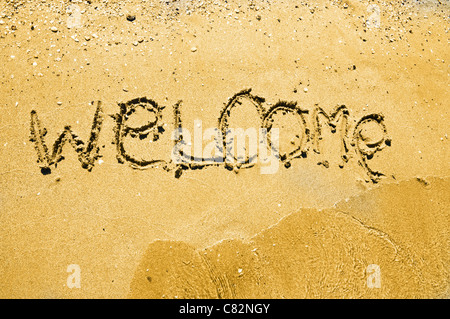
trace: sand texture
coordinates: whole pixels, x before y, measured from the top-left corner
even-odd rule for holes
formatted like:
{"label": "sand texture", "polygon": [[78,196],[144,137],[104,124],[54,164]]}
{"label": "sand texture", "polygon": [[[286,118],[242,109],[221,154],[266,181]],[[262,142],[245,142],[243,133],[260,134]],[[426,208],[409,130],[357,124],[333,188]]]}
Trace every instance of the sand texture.
{"label": "sand texture", "polygon": [[[0,298],[449,298],[450,292],[449,140],[449,24],[450,6],[448,1],[332,1],[194,0],[24,1],[0,0]],[[271,143],[255,149],[224,139],[232,128],[265,130]],[[259,161],[262,148],[270,153],[266,162]]]}

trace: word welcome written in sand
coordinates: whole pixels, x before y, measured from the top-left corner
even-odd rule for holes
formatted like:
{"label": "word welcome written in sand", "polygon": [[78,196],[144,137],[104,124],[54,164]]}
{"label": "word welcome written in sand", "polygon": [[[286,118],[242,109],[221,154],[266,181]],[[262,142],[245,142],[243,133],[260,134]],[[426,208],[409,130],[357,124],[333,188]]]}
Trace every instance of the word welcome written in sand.
{"label": "word welcome written in sand", "polygon": [[[258,148],[252,147],[252,143],[260,146],[259,151],[263,151],[262,145],[271,151],[271,157],[282,163],[288,169],[291,165],[291,161],[298,158],[306,158],[311,149],[316,153],[321,154],[322,133],[323,127],[329,127],[332,133],[339,132],[341,168],[351,159],[351,151],[356,154],[359,165],[364,169],[368,177],[368,181],[377,182],[385,174],[373,170],[368,166],[368,162],[376,152],[391,144],[384,121],[383,115],[374,113],[364,116],[357,121],[351,135],[349,131],[349,109],[344,105],[337,106],[330,115],[316,105],[312,111],[302,109],[294,102],[279,102],[267,109],[262,106],[266,99],[251,94],[251,90],[243,90],[232,97],[221,111],[218,122],[218,127],[210,129],[208,135],[212,140],[205,149],[191,153],[191,133],[182,126],[181,101],[173,106],[173,120],[174,129],[171,136],[173,143],[170,154],[164,158],[151,158],[152,154],[135,154],[127,150],[127,139],[143,142],[154,147],[166,131],[162,113],[164,108],[151,99],[137,98],[126,103],[119,103],[119,112],[110,116],[115,122],[114,139],[119,163],[129,163],[134,168],[142,169],[156,167],[175,171],[175,177],[179,178],[184,170],[199,169],[209,166],[222,166],[236,172],[240,169],[254,166]],[[99,138],[105,116],[100,100],[96,110],[88,142],[86,143],[75,134],[70,126],[66,126],[54,143],[51,152],[45,141],[46,130],[42,125],[35,110],[31,111],[31,135],[30,140],[34,142],[42,174],[50,174],[52,166],[56,167],[58,162],[64,159],[62,152],[67,141],[75,150],[83,168],[91,171],[100,156]],[[249,127],[245,130],[231,127],[234,112],[241,107],[253,108],[259,128]],[[291,138],[286,148],[280,147],[279,140],[287,136]],[[280,136],[278,128],[286,127],[287,122],[293,124],[285,134]],[[263,138],[258,141],[255,137],[256,128],[261,131]],[[318,163],[328,167],[328,161]]]}

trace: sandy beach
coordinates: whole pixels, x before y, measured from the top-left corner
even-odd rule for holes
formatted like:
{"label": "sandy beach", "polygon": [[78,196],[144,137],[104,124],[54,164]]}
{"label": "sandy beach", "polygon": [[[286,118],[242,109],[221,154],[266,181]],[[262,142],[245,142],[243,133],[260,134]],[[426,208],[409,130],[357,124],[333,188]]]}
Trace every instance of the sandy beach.
{"label": "sandy beach", "polygon": [[[232,0],[22,1],[2,0],[0,4],[0,225],[0,298],[449,298],[450,290],[449,98],[449,25],[450,5],[448,1],[288,1]],[[246,145],[242,163],[234,163],[239,145],[224,138],[232,128],[255,129],[255,150]],[[261,128],[269,132],[268,161],[261,156]],[[224,153],[232,143],[231,163]]]}

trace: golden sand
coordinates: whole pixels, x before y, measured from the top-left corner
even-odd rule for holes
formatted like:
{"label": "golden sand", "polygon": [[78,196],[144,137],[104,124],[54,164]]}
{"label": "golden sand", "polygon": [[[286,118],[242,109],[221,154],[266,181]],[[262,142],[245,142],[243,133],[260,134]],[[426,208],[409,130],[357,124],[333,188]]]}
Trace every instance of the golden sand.
{"label": "golden sand", "polygon": [[[3,1],[0,5],[1,88],[0,143],[0,298],[449,298],[449,224],[448,105],[449,97],[448,2],[419,3],[414,1],[338,1],[318,0],[305,2],[248,0],[218,1],[109,1],[72,2],[42,1]],[[202,128],[255,127],[280,127],[280,164],[275,174],[262,174],[260,164],[249,167],[218,165],[176,165],[171,158],[173,130],[181,126],[193,133],[199,121]],[[79,288],[69,285],[75,269],[79,269]]]}

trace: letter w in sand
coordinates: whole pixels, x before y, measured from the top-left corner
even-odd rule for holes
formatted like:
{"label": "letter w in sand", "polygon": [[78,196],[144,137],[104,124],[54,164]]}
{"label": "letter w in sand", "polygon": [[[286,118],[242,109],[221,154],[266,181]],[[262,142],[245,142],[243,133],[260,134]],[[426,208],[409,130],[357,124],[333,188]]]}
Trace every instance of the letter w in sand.
{"label": "letter w in sand", "polygon": [[53,144],[51,155],[45,141],[45,135],[47,134],[47,130],[43,128],[35,110],[31,111],[31,132],[30,141],[34,142],[38,157],[38,162],[40,165],[42,174],[47,174],[51,173],[51,166],[56,164],[64,158],[61,154],[64,146],[66,142],[69,142],[78,154],[78,158],[81,163],[83,168],[90,170],[93,168],[95,161],[99,156],[98,140],[103,120],[103,113],[100,100],[98,101],[97,108],[94,117],[93,123],[89,140],[86,146],[84,142],[73,132],[70,126],[66,126],[63,131]]}

